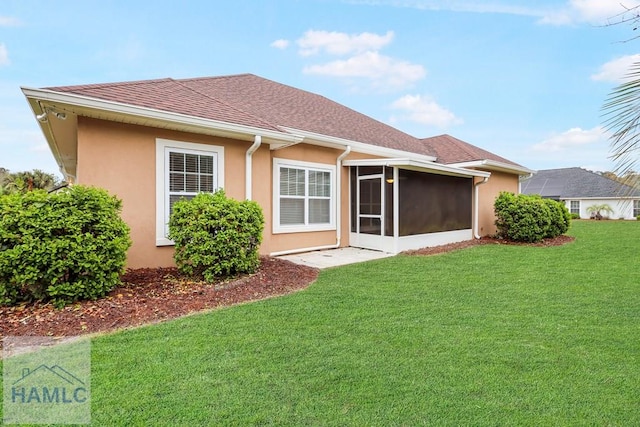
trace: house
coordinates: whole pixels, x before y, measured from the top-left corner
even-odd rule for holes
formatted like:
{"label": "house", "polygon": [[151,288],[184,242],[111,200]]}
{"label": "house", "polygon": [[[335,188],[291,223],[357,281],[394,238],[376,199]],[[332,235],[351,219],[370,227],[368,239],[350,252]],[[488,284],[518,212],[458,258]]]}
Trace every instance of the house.
{"label": "house", "polygon": [[564,202],[566,206],[572,214],[577,214],[582,218],[591,218],[590,206],[606,204],[613,208],[612,218],[635,219],[640,213],[640,190],[590,171],[577,167],[557,169],[539,170],[531,177],[522,181],[522,194],[537,194],[543,197]]}
{"label": "house", "polygon": [[173,201],[223,187],[229,197],[254,200],[262,206],[266,221],[261,253],[275,255],[344,246],[354,246],[395,253],[410,249],[462,241],[493,232],[493,200],[500,190],[518,192],[519,177],[530,174],[531,170],[449,136],[418,139],[324,97],[253,75],[252,74],[186,79],[163,79],[116,83],[22,89],[67,181],[105,188],[123,200],[123,219],[130,225],[133,244],[128,255],[128,267],[173,266],[173,244],[167,237],[167,223]]}

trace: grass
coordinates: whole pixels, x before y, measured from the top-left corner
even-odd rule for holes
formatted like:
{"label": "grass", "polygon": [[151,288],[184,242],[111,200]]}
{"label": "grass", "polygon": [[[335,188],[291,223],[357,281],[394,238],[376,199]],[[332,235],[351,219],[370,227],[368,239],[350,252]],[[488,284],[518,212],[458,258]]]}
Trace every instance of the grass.
{"label": "grass", "polygon": [[640,299],[639,260],[640,222],[618,221],[576,221],[570,231],[577,241],[561,247],[529,247],[489,245],[431,257],[401,256],[322,271],[317,282],[304,292],[96,338],[92,341],[92,420],[94,425],[496,425],[640,425]]}

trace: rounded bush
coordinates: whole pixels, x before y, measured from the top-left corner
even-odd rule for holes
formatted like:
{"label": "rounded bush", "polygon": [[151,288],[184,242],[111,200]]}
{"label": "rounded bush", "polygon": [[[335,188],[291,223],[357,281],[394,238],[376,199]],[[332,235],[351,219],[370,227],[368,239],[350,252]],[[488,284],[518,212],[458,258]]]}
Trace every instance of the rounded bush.
{"label": "rounded bush", "polygon": [[121,201],[102,189],[79,186],[73,186],[56,193],[50,194],[40,191],[0,196],[0,305],[14,304],[25,301],[52,301],[57,307],[80,300],[95,299],[104,296],[118,284],[126,262],[126,253],[131,244],[128,227],[120,217]]}
{"label": "rounded bush", "polygon": [[499,237],[515,241],[534,243],[546,238],[553,238],[565,233],[568,229],[570,224],[570,213],[562,203],[548,199],[544,199],[539,196],[521,194],[517,195],[507,192],[502,192],[495,200],[494,207],[496,218],[496,225]]}
{"label": "rounded bush", "polygon": [[563,203],[550,199],[542,199],[549,208],[550,214],[550,225],[545,237],[553,238],[562,235],[568,231],[571,220],[571,214]]}
{"label": "rounded bush", "polygon": [[259,205],[252,201],[238,201],[227,197],[222,189],[214,193],[200,193],[191,200],[183,199],[175,203],[169,222],[169,238],[175,242],[174,260],[182,273],[197,277],[202,277],[208,281],[213,281],[216,277],[255,272],[259,266],[259,245],[261,244],[265,218]]}

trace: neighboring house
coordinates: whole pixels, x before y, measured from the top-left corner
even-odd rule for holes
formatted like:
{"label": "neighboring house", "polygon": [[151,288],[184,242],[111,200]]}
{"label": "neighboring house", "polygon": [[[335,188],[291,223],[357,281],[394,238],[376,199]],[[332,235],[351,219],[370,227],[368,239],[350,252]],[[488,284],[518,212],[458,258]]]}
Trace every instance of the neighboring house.
{"label": "neighboring house", "polygon": [[578,214],[582,218],[591,218],[590,206],[606,204],[613,208],[613,213],[608,215],[612,218],[634,219],[640,215],[640,190],[578,167],[557,169],[539,170],[531,177],[522,181],[522,194],[537,194],[543,197],[564,202],[572,214]]}
{"label": "neighboring house", "polygon": [[128,255],[128,267],[173,266],[173,244],[167,237],[167,223],[173,202],[183,197],[193,197],[196,193],[223,188],[229,197],[255,200],[262,206],[266,222],[261,253],[273,255],[341,246],[354,246],[396,253],[404,250],[462,241],[493,232],[493,201],[500,190],[518,192],[519,178],[533,171],[446,135],[420,140],[326,98],[250,74],[178,80],[170,79],[44,88],[22,88],[66,180],[105,188],[123,200],[123,217],[130,227],[133,244]]}

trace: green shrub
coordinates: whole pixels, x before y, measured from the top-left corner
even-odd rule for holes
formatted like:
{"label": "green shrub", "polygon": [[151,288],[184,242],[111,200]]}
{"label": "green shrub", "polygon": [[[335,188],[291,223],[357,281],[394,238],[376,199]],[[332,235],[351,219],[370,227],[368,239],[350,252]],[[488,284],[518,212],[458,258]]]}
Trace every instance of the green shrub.
{"label": "green shrub", "polygon": [[576,213],[571,213],[570,216],[571,219],[574,220],[580,219],[580,215]]}
{"label": "green shrub", "polygon": [[511,240],[525,242],[538,242],[545,238],[556,237],[566,232],[570,224],[570,215],[566,207],[561,203],[548,199],[544,199],[539,196],[521,194],[517,195],[507,192],[502,192],[495,200],[494,207],[498,232],[499,237]]}
{"label": "green shrub", "polygon": [[213,281],[216,277],[255,272],[259,266],[259,246],[262,241],[264,218],[260,206],[254,201],[239,201],[226,197],[224,191],[220,190],[215,193],[201,193],[190,200],[183,199],[174,204],[169,223],[169,238],[175,242],[174,259],[180,271],[191,276],[202,277],[208,281]]}
{"label": "green shrub", "polygon": [[0,304],[4,305],[36,300],[51,301],[58,307],[78,300],[95,299],[105,295],[118,284],[126,262],[126,252],[131,244],[128,227],[120,217],[121,201],[101,189],[78,186],[74,186],[54,194],[38,191],[0,196]]}
{"label": "green shrub", "polygon": [[549,209],[550,213],[550,224],[545,237],[552,238],[562,235],[568,231],[571,220],[571,215],[565,204],[551,199],[542,199]]}

